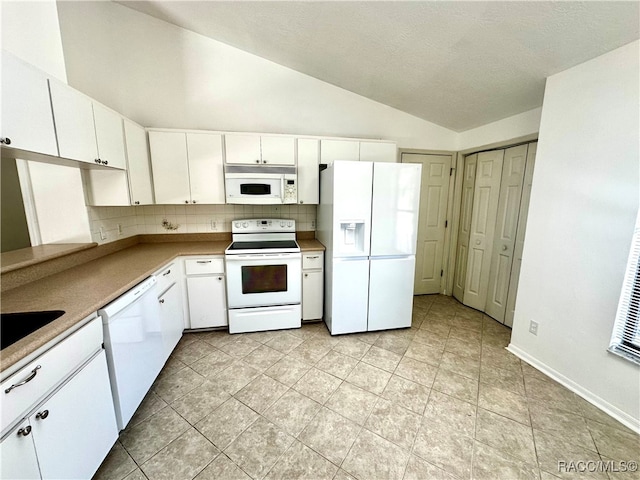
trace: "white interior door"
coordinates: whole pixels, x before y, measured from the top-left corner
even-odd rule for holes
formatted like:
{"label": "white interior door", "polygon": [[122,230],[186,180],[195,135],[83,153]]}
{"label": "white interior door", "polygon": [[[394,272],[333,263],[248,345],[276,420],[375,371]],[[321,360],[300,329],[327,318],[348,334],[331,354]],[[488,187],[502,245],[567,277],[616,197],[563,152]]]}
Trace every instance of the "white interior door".
{"label": "white interior door", "polygon": [[429,294],[440,293],[441,289],[446,217],[451,164],[452,160],[452,155],[412,154],[402,153],[402,163],[422,163],[421,189],[418,231],[416,253],[416,265],[414,281],[414,294]]}
{"label": "white interior door", "polygon": [[513,259],[513,263],[508,292],[504,324],[509,326],[513,325],[516,298],[520,271],[521,267],[523,250],[530,197],[535,159],[537,148],[537,142],[529,144],[527,155],[526,167],[523,181],[522,196],[520,207]]}
{"label": "white interior door", "polygon": [[456,256],[456,262],[453,289],[453,296],[460,301],[463,302],[465,284],[471,223],[472,215],[474,191],[477,161],[477,154],[473,154],[465,158],[464,165],[460,222],[458,241]]}
{"label": "white interior door", "polygon": [[504,150],[478,153],[469,246],[463,303],[484,312],[486,303],[492,251],[500,186]]}
{"label": "white interior door", "polygon": [[504,156],[494,240],[493,244],[486,306],[485,311],[491,317],[503,323],[506,309],[507,297],[512,268],[522,191],[522,186],[525,172],[527,152],[527,144],[506,149]]}

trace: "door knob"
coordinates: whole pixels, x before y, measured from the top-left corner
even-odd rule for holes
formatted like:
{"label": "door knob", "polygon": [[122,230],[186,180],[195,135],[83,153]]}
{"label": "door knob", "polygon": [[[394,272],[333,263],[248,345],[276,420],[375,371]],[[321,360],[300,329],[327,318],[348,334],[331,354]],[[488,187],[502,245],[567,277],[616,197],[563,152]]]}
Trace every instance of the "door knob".
{"label": "door knob", "polygon": [[507,245],[503,245],[502,247],[502,251],[506,251],[508,249]]}
{"label": "door knob", "polygon": [[475,244],[478,245],[482,244],[481,243],[481,241],[480,240],[476,240]]}

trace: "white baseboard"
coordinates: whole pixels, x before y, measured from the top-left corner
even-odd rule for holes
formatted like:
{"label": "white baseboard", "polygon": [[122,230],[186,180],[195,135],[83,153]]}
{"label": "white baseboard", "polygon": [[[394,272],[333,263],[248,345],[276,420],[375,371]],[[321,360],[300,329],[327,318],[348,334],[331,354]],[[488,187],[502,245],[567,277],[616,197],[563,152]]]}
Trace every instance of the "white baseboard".
{"label": "white baseboard", "polygon": [[612,417],[640,435],[640,420],[629,415],[558,372],[552,368],[536,359],[513,344],[509,344],[507,350],[567,388]]}

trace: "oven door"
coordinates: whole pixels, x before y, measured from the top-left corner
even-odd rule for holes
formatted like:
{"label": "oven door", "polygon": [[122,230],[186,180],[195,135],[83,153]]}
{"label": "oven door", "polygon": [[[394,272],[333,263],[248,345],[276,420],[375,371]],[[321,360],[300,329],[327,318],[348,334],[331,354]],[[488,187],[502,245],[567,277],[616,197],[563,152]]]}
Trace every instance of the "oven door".
{"label": "oven door", "polygon": [[261,175],[237,173],[227,173],[225,176],[225,183],[226,199],[227,203],[240,204],[283,204],[284,179],[284,175],[274,174],[267,174]]}
{"label": "oven door", "polygon": [[301,304],[301,253],[275,253],[273,254],[243,254],[225,255],[228,304],[231,309],[236,308]]}

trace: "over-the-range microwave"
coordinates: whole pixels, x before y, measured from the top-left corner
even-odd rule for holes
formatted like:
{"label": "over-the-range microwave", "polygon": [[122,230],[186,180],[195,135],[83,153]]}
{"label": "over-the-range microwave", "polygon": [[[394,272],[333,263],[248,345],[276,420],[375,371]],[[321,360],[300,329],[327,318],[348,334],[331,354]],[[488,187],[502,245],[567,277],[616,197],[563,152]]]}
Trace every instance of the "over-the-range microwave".
{"label": "over-the-range microwave", "polygon": [[225,165],[225,174],[226,204],[256,204],[260,205],[273,204],[297,204],[297,176],[296,167],[260,166],[245,166]]}

